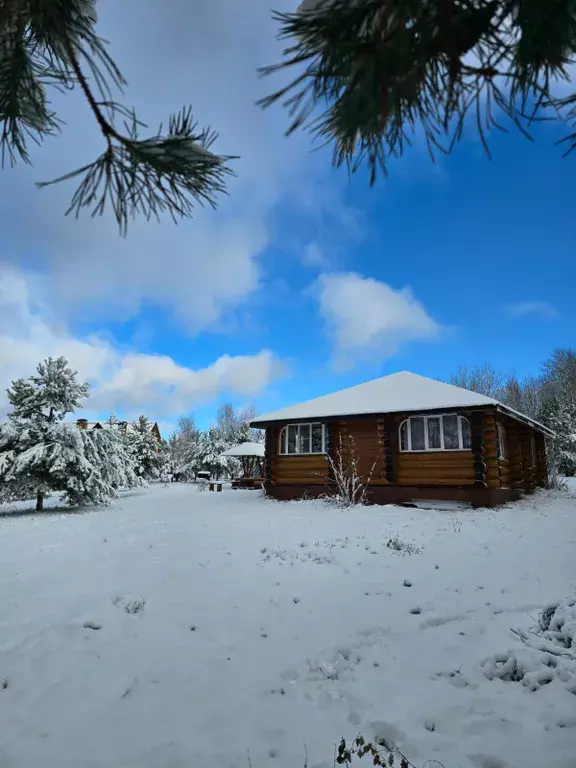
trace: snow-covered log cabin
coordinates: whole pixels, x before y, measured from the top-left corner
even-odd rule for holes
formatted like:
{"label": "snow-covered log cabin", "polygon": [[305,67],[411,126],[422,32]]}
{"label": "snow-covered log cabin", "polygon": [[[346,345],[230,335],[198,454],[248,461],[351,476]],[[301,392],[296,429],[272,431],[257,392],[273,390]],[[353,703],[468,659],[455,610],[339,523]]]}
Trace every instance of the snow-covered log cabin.
{"label": "snow-covered log cabin", "polygon": [[390,375],[255,418],[250,426],[266,430],[265,474],[267,494],[285,500],[326,494],[334,484],[329,457],[335,462],[340,454],[349,461],[346,452],[354,451],[360,476],[369,484],[367,499],[375,503],[399,503],[422,499],[471,502],[474,506],[492,506],[509,501],[547,482],[545,436],[551,434],[546,427],[490,397],[408,372]]}

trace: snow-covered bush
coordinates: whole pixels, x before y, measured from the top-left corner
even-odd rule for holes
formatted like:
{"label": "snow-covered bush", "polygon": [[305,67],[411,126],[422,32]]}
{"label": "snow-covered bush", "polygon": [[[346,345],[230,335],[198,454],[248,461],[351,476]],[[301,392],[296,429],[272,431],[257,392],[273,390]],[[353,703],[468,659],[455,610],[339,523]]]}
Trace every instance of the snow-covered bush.
{"label": "snow-covered bush", "polygon": [[572,598],[560,603],[549,605],[540,613],[537,625],[529,632],[522,630],[513,630],[514,634],[522,641],[523,647],[512,649],[492,656],[482,661],[481,665],[487,678],[513,682],[520,682],[532,692],[555,681],[571,693],[576,694],[576,599]]}

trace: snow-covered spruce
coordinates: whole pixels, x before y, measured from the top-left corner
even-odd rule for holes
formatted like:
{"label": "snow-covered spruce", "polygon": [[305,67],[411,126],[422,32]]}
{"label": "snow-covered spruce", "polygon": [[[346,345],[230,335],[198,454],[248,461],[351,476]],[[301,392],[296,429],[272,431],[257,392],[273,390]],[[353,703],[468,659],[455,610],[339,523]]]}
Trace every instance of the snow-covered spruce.
{"label": "snow-covered spruce", "polygon": [[131,430],[126,433],[126,445],[133,459],[136,473],[143,481],[158,479],[162,472],[164,461],[163,450],[152,430],[152,426],[147,417],[141,415]]}
{"label": "snow-covered spruce", "polygon": [[69,504],[76,505],[104,503],[115,497],[119,488],[132,486],[136,483],[131,461],[122,444],[112,432],[86,431],[63,419],[83,403],[89,392],[88,384],[77,381],[77,373],[69,368],[65,358],[61,357],[57,359],[49,358],[38,365],[36,375],[14,381],[8,391],[8,397],[12,407],[8,422],[0,427],[0,498],[8,500],[36,497],[36,510],[43,510],[44,495],[49,492],[60,492]]}

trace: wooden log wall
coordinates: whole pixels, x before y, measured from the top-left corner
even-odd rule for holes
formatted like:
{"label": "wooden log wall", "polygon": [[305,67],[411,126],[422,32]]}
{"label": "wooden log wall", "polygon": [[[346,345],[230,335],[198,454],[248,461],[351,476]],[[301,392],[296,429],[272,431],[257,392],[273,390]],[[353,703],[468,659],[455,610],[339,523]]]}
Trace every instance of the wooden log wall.
{"label": "wooden log wall", "polygon": [[381,485],[387,483],[386,447],[386,432],[383,420],[371,419],[351,419],[339,421],[333,425],[332,444],[332,449],[335,459],[341,446],[345,461],[349,460],[348,452],[352,446],[355,450],[358,458],[358,470],[365,483],[369,477],[371,485]]}
{"label": "wooden log wall", "polygon": [[481,412],[472,412],[466,415],[470,423],[471,441],[471,446],[475,476],[474,487],[484,489],[488,487],[486,474],[487,468],[485,461],[483,436],[484,432],[483,425],[483,417]]}
{"label": "wooden log wall", "polygon": [[402,485],[415,486],[422,485],[471,486],[475,484],[476,478],[473,455],[471,451],[440,452],[408,453],[399,453],[398,458],[398,465],[397,484]]}
{"label": "wooden log wall", "polygon": [[[547,476],[545,437],[531,428],[495,411],[474,412],[462,413],[470,421],[472,450],[404,453],[399,451],[399,425],[406,418],[405,414],[384,415],[378,418],[351,418],[327,424],[326,446],[328,454],[335,460],[341,443],[345,454],[351,445],[348,436],[352,437],[358,460],[358,469],[365,482],[371,472],[371,485],[395,484],[405,486],[472,486],[482,488],[506,488],[530,490],[539,485],[545,485]],[[331,485],[331,472],[326,455],[281,456],[279,452],[280,427],[267,429],[265,471],[267,482],[277,484]],[[506,429],[507,459],[499,459],[497,426],[500,420]],[[535,460],[533,459],[532,436],[535,441]]]}
{"label": "wooden log wall", "polygon": [[[414,486],[473,486],[476,482],[476,471],[474,457],[472,450],[404,453],[400,452],[398,443],[397,452],[397,466],[396,481],[397,485]],[[397,435],[400,424],[407,416],[398,414],[395,418]]]}
{"label": "wooden log wall", "polygon": [[328,462],[325,455],[284,456],[279,454],[279,439],[281,428],[267,428],[266,433],[266,476],[270,483],[279,484],[328,485]]}
{"label": "wooden log wall", "polygon": [[536,485],[539,487],[546,487],[548,480],[548,470],[546,450],[546,441],[544,435],[541,433],[535,432],[534,436],[536,443],[536,456],[535,479]]}
{"label": "wooden log wall", "polygon": [[523,477],[522,488],[528,491],[533,490],[536,486],[536,469],[532,447],[532,438],[534,431],[531,427],[520,425],[519,433],[519,437],[523,459]]}
{"label": "wooden log wall", "polygon": [[512,489],[519,490],[523,489],[523,475],[524,459],[522,451],[521,432],[521,424],[510,419],[505,425],[507,437],[508,460],[509,472],[509,484]]}
{"label": "wooden log wall", "polygon": [[498,455],[498,442],[496,417],[494,412],[485,412],[483,419],[483,433],[484,461],[486,465],[486,481],[489,488],[496,488],[500,487],[500,469]]}
{"label": "wooden log wall", "polygon": [[497,418],[504,428],[506,435],[506,459],[499,459],[499,473],[501,487],[529,491],[538,486],[544,486],[547,481],[547,470],[545,440],[544,435],[534,429],[528,424],[523,424],[503,414],[498,414]]}

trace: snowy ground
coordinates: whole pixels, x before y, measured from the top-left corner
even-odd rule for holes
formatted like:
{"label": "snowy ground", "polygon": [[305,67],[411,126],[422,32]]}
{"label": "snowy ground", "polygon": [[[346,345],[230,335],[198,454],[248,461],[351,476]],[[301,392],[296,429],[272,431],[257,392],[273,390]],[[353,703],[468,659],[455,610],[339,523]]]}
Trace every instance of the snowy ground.
{"label": "snowy ground", "polygon": [[[445,768],[572,768],[576,765],[576,698],[564,678],[533,692],[521,683],[488,679],[481,663],[487,656],[524,647],[509,628],[530,629],[543,605],[576,595],[576,499],[573,491],[542,494],[510,508],[452,513],[379,506],[344,512],[316,503],[274,503],[251,492],[198,493],[193,486],[175,485],[135,492],[109,508],[78,514],[13,515],[0,519],[0,765],[4,768],[173,768],[247,766],[259,767],[298,768],[304,765],[306,744],[309,768],[332,765],[334,742],[362,733],[394,740],[418,767],[427,759],[441,760]],[[394,534],[422,552],[404,555],[386,546]]]}

